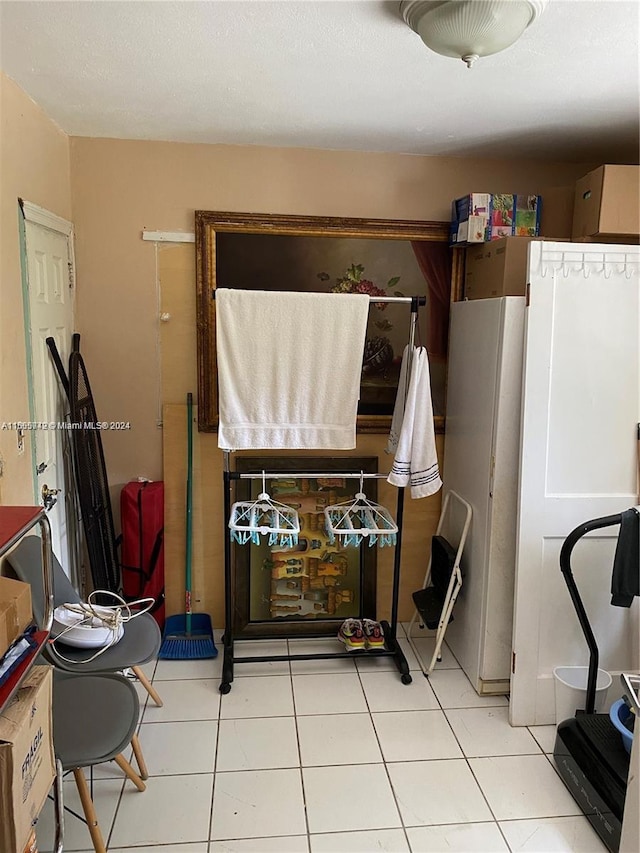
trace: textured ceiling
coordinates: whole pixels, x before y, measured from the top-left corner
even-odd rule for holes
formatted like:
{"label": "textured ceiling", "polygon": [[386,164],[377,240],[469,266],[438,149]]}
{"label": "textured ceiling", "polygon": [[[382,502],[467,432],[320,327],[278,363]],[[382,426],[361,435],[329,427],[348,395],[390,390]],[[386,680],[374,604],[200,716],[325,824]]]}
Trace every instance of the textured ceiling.
{"label": "textured ceiling", "polygon": [[68,134],[82,136],[380,151],[438,155],[552,158],[556,160],[638,162],[640,0],[550,0],[546,10],[515,46],[468,68],[460,61],[432,54],[400,18],[397,2],[312,0],[175,2],[2,2],[0,6],[0,65]]}

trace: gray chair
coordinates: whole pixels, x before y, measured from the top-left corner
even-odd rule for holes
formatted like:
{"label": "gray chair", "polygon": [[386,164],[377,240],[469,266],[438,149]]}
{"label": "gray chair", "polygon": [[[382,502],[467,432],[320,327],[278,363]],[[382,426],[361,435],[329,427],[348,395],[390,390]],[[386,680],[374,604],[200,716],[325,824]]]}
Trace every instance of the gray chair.
{"label": "gray chair", "polygon": [[[157,705],[162,706],[163,702],[140,667],[157,656],[161,643],[161,632],[154,618],[149,614],[145,613],[124,624],[124,634],[116,644],[91,661],[86,660],[95,654],[95,649],[82,649],[64,645],[64,659],[57,653],[54,645],[48,645],[46,654],[51,663],[60,669],[72,672],[92,673],[97,672],[117,672],[130,668]],[[34,535],[24,537],[5,559],[19,580],[31,584],[33,612],[37,625],[42,625],[44,606],[42,583],[42,563],[41,540]],[[56,557],[52,554],[54,608],[66,603],[78,603],[81,598],[70,582]]]}
{"label": "gray chair", "polygon": [[96,853],[106,853],[106,847],[83,768],[114,760],[140,792],[147,787],[122,753],[133,742],[139,718],[139,699],[134,685],[125,677],[114,673],[74,674],[54,668],[52,717],[54,752],[64,772],[73,772],[88,829]]}

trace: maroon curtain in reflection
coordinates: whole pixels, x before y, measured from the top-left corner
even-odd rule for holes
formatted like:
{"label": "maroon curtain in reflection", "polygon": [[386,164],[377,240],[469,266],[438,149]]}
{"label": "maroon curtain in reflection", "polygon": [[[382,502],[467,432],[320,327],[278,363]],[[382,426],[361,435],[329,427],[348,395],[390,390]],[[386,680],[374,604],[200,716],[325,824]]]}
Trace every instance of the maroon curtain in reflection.
{"label": "maroon curtain in reflection", "polygon": [[448,245],[444,242],[430,241],[412,241],[412,246],[422,273],[427,284],[429,313],[428,314],[427,349],[430,355],[446,357],[448,336],[451,288],[452,254]]}

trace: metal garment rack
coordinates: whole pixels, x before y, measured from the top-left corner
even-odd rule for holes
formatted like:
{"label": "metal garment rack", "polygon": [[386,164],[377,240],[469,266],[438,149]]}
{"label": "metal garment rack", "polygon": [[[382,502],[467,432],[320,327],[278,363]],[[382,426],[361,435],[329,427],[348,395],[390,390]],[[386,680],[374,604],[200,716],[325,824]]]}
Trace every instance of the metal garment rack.
{"label": "metal garment rack", "polygon": [[[224,490],[224,571],[225,593],[225,627],[223,639],[223,662],[221,683],[219,689],[222,694],[230,693],[235,664],[299,660],[318,660],[339,658],[350,659],[364,655],[370,657],[389,657],[393,658],[403,684],[407,685],[412,682],[408,663],[397,639],[398,604],[400,583],[400,572],[404,501],[404,488],[398,488],[396,508],[396,524],[398,528],[394,553],[391,611],[390,621],[381,621],[385,642],[384,648],[377,650],[360,650],[314,653],[277,655],[257,655],[237,657],[234,652],[234,643],[236,639],[241,642],[245,638],[234,638],[233,632],[234,592],[233,573],[231,561],[231,541],[227,525],[231,514],[232,483],[241,479],[288,479],[292,477],[309,477],[326,476],[327,472],[308,473],[301,471],[242,473],[230,470],[230,451],[224,450],[223,486]],[[411,305],[411,313],[408,345],[411,351],[414,344],[418,307],[426,304],[426,297],[370,297],[370,302],[406,303]],[[343,473],[331,471],[331,476],[352,479],[387,479],[388,473]],[[407,386],[403,390],[406,396],[410,371],[407,369]],[[313,457],[309,457],[309,464],[313,468]]]}

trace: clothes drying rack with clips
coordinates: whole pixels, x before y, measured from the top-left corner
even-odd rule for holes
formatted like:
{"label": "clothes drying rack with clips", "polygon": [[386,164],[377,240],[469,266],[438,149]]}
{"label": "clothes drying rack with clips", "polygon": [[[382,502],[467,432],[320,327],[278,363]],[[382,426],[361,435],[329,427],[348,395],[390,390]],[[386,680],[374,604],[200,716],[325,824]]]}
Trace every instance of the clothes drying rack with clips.
{"label": "clothes drying rack with clips", "polygon": [[[398,488],[396,504],[395,531],[376,529],[376,534],[392,534],[395,538],[390,619],[381,621],[385,643],[383,648],[364,651],[359,650],[295,654],[239,656],[235,654],[235,642],[245,638],[233,636],[233,616],[236,604],[235,595],[234,572],[232,566],[232,543],[228,527],[232,514],[233,483],[243,479],[256,480],[302,478],[326,476],[326,471],[300,471],[243,473],[230,470],[230,451],[225,450],[223,473],[224,503],[224,570],[225,592],[225,629],[223,639],[223,662],[221,682],[219,689],[222,694],[229,693],[234,677],[235,665],[300,660],[351,659],[360,655],[392,658],[400,675],[401,682],[406,686],[412,682],[409,666],[397,638],[398,610],[404,501],[404,488]],[[426,304],[426,297],[370,297],[371,302],[402,303],[410,304],[411,310],[408,345],[411,353],[414,345],[418,308]],[[332,472],[330,476],[348,479],[361,479],[361,493],[363,479],[386,479],[389,474],[383,473]],[[387,521],[376,515],[376,524],[386,525]],[[309,457],[309,467],[313,468],[313,458]],[[408,386],[401,390],[406,396]],[[407,369],[407,381],[411,372]],[[243,541],[236,537],[236,543]]]}

